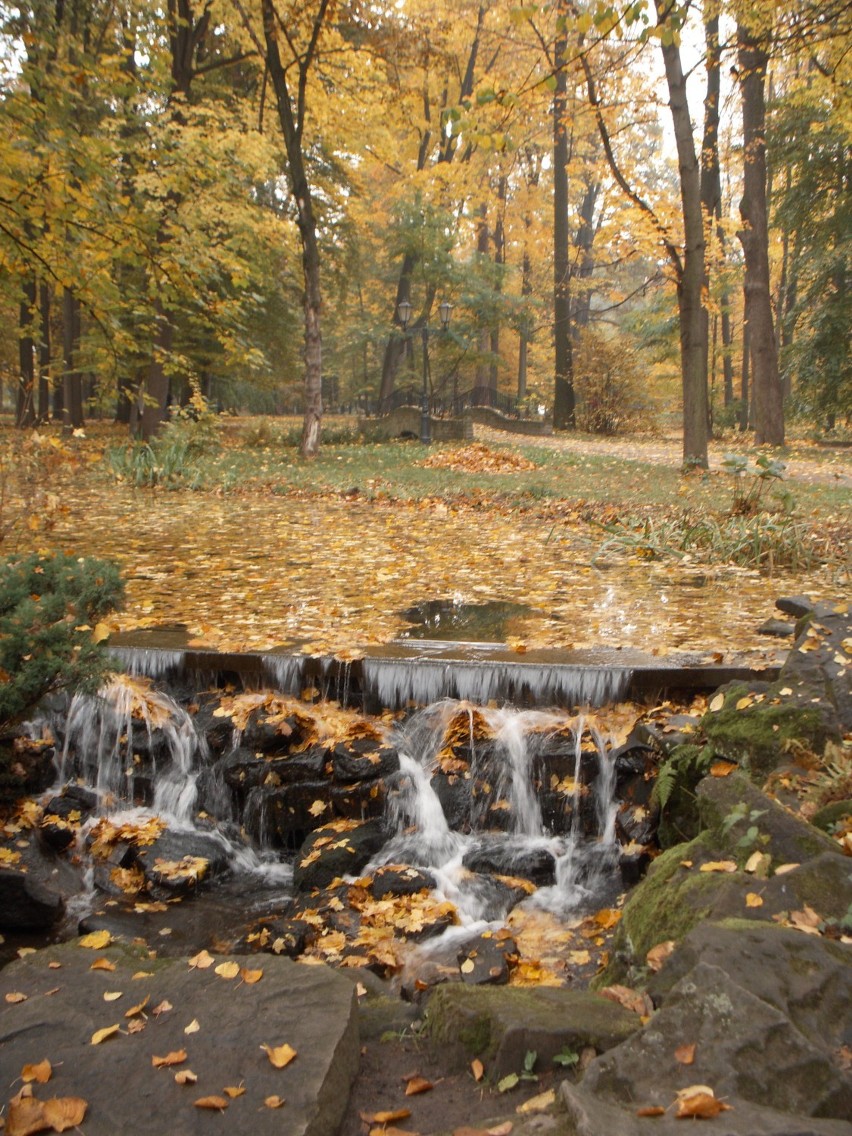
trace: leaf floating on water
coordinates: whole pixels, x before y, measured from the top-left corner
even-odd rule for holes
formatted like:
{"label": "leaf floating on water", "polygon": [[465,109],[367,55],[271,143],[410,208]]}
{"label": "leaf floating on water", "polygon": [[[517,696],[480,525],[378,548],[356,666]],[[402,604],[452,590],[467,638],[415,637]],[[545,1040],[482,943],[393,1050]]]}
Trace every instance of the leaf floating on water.
{"label": "leaf floating on water", "polygon": [[298,1052],[287,1043],[274,1047],[263,1044],[259,1047],[266,1052],[271,1064],[276,1068],[284,1068],[294,1060]]}
{"label": "leaf floating on water", "polygon": [[35,1082],[41,1084],[48,1083],[52,1074],[52,1067],[50,1061],[46,1059],[38,1063],[25,1065],[22,1069],[21,1076],[21,1080],[25,1083]]}
{"label": "leaf floating on water", "polygon": [[116,1024],[109,1027],[105,1027],[97,1031],[92,1035],[90,1045],[98,1045],[107,1039],[120,1032],[120,1025]]}

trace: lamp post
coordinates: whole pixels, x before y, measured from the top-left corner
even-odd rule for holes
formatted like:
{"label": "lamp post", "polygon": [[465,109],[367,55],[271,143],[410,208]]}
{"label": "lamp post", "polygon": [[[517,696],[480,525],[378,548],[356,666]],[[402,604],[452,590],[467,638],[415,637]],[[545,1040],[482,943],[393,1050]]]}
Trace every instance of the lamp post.
{"label": "lamp post", "polygon": [[[429,403],[428,374],[429,370],[428,351],[429,329],[428,320],[424,318],[422,329],[423,357],[421,403],[420,442],[425,445],[431,444],[431,423]],[[408,300],[402,300],[398,306],[398,317],[405,333],[411,318],[412,306]],[[448,329],[453,305],[445,299],[438,307],[442,332]]]}

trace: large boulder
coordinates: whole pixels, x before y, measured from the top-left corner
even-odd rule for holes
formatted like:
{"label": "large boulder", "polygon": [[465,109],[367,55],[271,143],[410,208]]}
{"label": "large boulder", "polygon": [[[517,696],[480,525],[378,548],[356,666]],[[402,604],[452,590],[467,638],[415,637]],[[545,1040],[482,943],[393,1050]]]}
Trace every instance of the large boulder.
{"label": "large boulder", "polygon": [[[154,959],[115,946],[96,952],[73,943],[45,949],[13,963],[0,973],[0,991],[16,999],[0,998],[0,1051],[3,1057],[5,1103],[11,1099],[22,1068],[48,1060],[53,1068],[49,1085],[33,1085],[35,1098],[75,1097],[87,1102],[83,1129],[88,1136],[107,1136],[131,1132],[140,1136],[207,1136],[212,1126],[226,1131],[250,1131],[256,1136],[328,1136],[340,1126],[359,1059],[356,997],[352,983],[323,966],[304,967],[287,959],[263,956],[254,974],[238,975],[246,960],[218,957],[206,968],[183,959]],[[270,1052],[286,1044],[296,1052],[290,1064],[276,1068]],[[196,1107],[195,1101],[218,1097],[220,1106]],[[106,961],[113,969],[91,969],[96,957]],[[174,1075],[191,1071],[195,1078],[180,1084]],[[109,1037],[97,1043],[100,1030],[109,1030]],[[154,1060],[169,1057],[160,1068]],[[218,974],[220,964],[232,964]]]}
{"label": "large boulder", "polygon": [[63,917],[65,909],[63,897],[45,883],[21,868],[0,866],[0,931],[11,933],[47,931]]}

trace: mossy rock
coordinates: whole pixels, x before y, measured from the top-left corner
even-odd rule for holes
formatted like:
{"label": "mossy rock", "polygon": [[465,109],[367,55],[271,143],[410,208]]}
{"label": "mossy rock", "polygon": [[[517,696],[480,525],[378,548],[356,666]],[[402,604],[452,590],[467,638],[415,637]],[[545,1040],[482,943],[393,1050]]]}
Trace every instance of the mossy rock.
{"label": "mossy rock", "polygon": [[816,689],[812,697],[823,699],[818,703],[802,705],[803,692],[799,691],[795,700],[780,691],[789,689],[780,682],[757,694],[763,699],[743,706],[743,700],[755,696],[754,691],[742,684],[734,684],[721,688],[718,693],[724,694],[724,704],[721,709],[707,712],[701,720],[701,731],[716,753],[737,762],[757,784],[763,784],[771,772],[794,751],[803,751],[819,756],[823,754],[827,742],[840,740],[832,705],[823,697],[824,693]]}
{"label": "mossy rock", "polygon": [[811,823],[817,828],[825,832],[829,833],[835,830],[836,826],[848,818],[852,818],[852,800],[834,801],[819,810],[812,818]]}
{"label": "mossy rock", "polygon": [[711,832],[704,831],[692,841],[669,849],[654,861],[645,878],[632,893],[626,904],[610,950],[610,961],[605,971],[593,981],[593,987],[598,989],[614,983],[641,984],[647,976],[646,957],[651,948],[670,940],[679,941],[717,908],[737,910],[744,905],[744,898],[752,883],[741,874],[732,875],[699,871],[701,863],[722,859],[722,854]]}
{"label": "mossy rock", "polygon": [[474,987],[452,983],[438,988],[429,1000],[426,1018],[429,1036],[442,1050],[467,1064],[473,1056],[482,1059],[489,1077],[496,1079],[523,1069],[526,1054],[532,1051],[537,1054],[536,1072],[544,1069],[556,1055],[566,1050],[578,1053],[589,1046],[601,1053],[620,1044],[641,1027],[641,1018],[620,1005],[591,992],[545,987],[530,988],[482,986]]}
{"label": "mossy rock", "polygon": [[838,845],[816,827],[789,812],[764,794],[742,775],[735,774],[724,778],[707,777],[698,786],[696,796],[702,827],[712,829],[717,847],[742,863],[753,851],[764,851],[770,854],[775,865],[786,863],[800,863],[825,853],[843,854]]}

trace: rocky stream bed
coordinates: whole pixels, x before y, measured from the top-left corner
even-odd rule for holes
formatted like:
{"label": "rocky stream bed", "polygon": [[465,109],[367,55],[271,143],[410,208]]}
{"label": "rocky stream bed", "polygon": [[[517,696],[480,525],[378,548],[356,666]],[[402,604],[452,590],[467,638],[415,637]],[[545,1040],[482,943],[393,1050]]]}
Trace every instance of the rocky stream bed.
{"label": "rocky stream bed", "polygon": [[852,859],[852,624],[846,603],[817,607],[789,599],[778,604],[797,620],[795,638],[777,680],[730,683],[688,706],[624,707],[606,722],[602,711],[514,711],[459,702],[377,716],[268,690],[198,690],[190,678],[169,697],[144,680],[123,678],[107,699],[46,707],[44,720],[16,741],[10,767],[19,787],[0,828],[0,930],[4,936],[0,1046],[8,1136],[41,1131],[189,1133],[234,1127],[329,1136],[368,1132],[608,1135],[682,1130],[683,1119],[699,1119],[719,1134],[849,1134],[852,1111]]}

